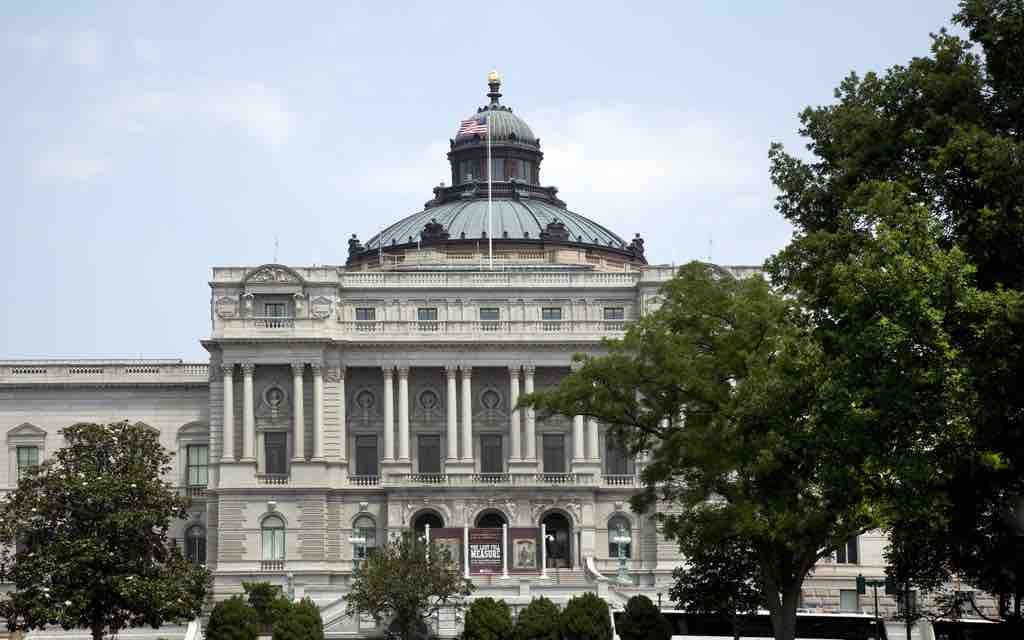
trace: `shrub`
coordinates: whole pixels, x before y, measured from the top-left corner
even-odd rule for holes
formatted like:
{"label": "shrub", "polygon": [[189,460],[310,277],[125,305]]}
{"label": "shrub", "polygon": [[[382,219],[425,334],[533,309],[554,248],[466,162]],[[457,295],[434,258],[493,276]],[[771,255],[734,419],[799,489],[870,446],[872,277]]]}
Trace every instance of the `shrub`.
{"label": "shrub", "polygon": [[544,596],[533,600],[520,612],[514,628],[512,636],[514,640],[560,640],[559,619],[560,613],[556,605]]}
{"label": "shrub", "polygon": [[611,640],[611,628],[607,603],[592,592],[571,598],[559,618],[562,635],[567,640]]}
{"label": "shrub", "polygon": [[669,640],[671,636],[671,626],[655,604],[648,598],[642,595],[638,595],[629,599],[617,626],[617,632],[622,640]]}
{"label": "shrub", "polygon": [[466,610],[463,636],[463,640],[507,640],[511,635],[513,627],[510,609],[504,601],[486,597],[472,601]]}
{"label": "shrub", "polygon": [[282,615],[287,612],[290,602],[284,597],[280,587],[267,582],[243,582],[242,586],[247,596],[249,605],[256,613],[259,624],[268,631]]}
{"label": "shrub", "polygon": [[206,640],[256,640],[259,629],[259,624],[256,612],[239,596],[235,596],[229,599],[219,602],[212,610],[205,634]]}
{"label": "shrub", "polygon": [[272,640],[324,640],[324,635],[321,615],[318,606],[309,599],[305,598],[298,603],[292,604],[283,599],[289,606],[278,609],[279,616],[273,627]]}

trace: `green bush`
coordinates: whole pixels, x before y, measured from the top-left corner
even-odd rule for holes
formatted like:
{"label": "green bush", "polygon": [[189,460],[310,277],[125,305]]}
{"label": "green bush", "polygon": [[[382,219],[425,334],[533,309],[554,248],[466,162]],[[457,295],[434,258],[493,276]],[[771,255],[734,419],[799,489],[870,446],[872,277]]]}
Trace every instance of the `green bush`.
{"label": "green bush", "polygon": [[270,630],[278,619],[287,612],[291,604],[283,594],[281,588],[268,582],[243,582],[242,586],[247,596],[250,607],[255,611],[260,625],[266,630]]}
{"label": "green bush", "polygon": [[621,640],[669,640],[671,636],[671,626],[655,604],[648,598],[642,595],[638,595],[629,599],[626,605],[624,613],[619,619],[617,630]]}
{"label": "green bush", "polygon": [[611,640],[611,629],[608,606],[603,600],[593,593],[586,593],[569,600],[559,619],[561,631],[565,640]]}
{"label": "green bush", "polygon": [[463,640],[509,640],[513,627],[511,612],[506,602],[488,597],[473,600],[466,610],[463,635]]}
{"label": "green bush", "polygon": [[513,640],[560,640],[559,619],[560,615],[558,607],[546,597],[540,597],[532,600],[519,614],[512,633]]}
{"label": "green bush", "polygon": [[259,629],[259,624],[256,612],[239,596],[235,596],[229,599],[219,602],[212,610],[205,634],[206,640],[256,640]]}
{"label": "green bush", "polygon": [[286,601],[288,606],[278,610],[279,616],[273,627],[272,640],[324,640],[324,635],[321,615],[318,606],[309,599],[305,597],[301,602],[293,604]]}

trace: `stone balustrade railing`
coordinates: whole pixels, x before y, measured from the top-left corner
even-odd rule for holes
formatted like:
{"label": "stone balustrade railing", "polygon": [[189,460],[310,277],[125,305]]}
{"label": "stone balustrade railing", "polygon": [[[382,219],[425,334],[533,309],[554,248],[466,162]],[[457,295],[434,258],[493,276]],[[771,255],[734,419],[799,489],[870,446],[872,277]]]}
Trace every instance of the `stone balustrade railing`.
{"label": "stone balustrade railing", "polygon": [[503,335],[528,335],[532,336],[557,334],[588,335],[615,335],[624,332],[626,321],[584,320],[562,320],[558,321],[532,320],[521,321],[513,320],[462,320],[430,321],[380,320],[378,321],[342,321],[338,323],[342,334],[363,336],[384,335],[390,336],[413,335],[440,335],[493,337]]}
{"label": "stone balustrade railing", "polygon": [[0,384],[49,383],[67,384],[84,383],[118,384],[207,382],[209,375],[209,368],[207,363],[190,363],[177,360],[81,360],[59,361],[31,360],[0,360]]}
{"label": "stone balustrade railing", "polygon": [[[601,477],[586,473],[484,473],[462,474],[433,474],[403,473],[389,474],[381,480],[381,485],[385,487],[426,486],[461,487],[502,486],[594,486]],[[625,484],[617,484],[611,486],[632,486]]]}

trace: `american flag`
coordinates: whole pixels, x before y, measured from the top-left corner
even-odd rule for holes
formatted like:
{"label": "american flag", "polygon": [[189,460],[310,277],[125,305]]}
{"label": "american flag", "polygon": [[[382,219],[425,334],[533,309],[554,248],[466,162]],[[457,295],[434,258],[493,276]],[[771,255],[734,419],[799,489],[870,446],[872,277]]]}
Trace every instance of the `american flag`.
{"label": "american flag", "polygon": [[482,119],[471,118],[467,120],[462,121],[457,135],[471,135],[475,134],[486,135],[488,126],[486,120]]}

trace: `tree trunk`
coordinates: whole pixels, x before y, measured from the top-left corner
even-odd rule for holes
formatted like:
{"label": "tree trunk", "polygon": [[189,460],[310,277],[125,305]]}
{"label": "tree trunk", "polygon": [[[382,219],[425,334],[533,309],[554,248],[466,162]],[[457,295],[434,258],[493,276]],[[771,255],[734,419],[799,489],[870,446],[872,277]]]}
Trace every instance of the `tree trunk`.
{"label": "tree trunk", "polygon": [[[768,598],[769,604],[769,611],[775,640],[795,640],[796,610],[801,586],[800,582],[785,586],[781,591],[777,590]],[[780,601],[778,595],[782,596]]]}
{"label": "tree trunk", "polygon": [[93,625],[91,629],[92,636],[93,640],[103,640],[103,636],[104,626],[102,625]]}

